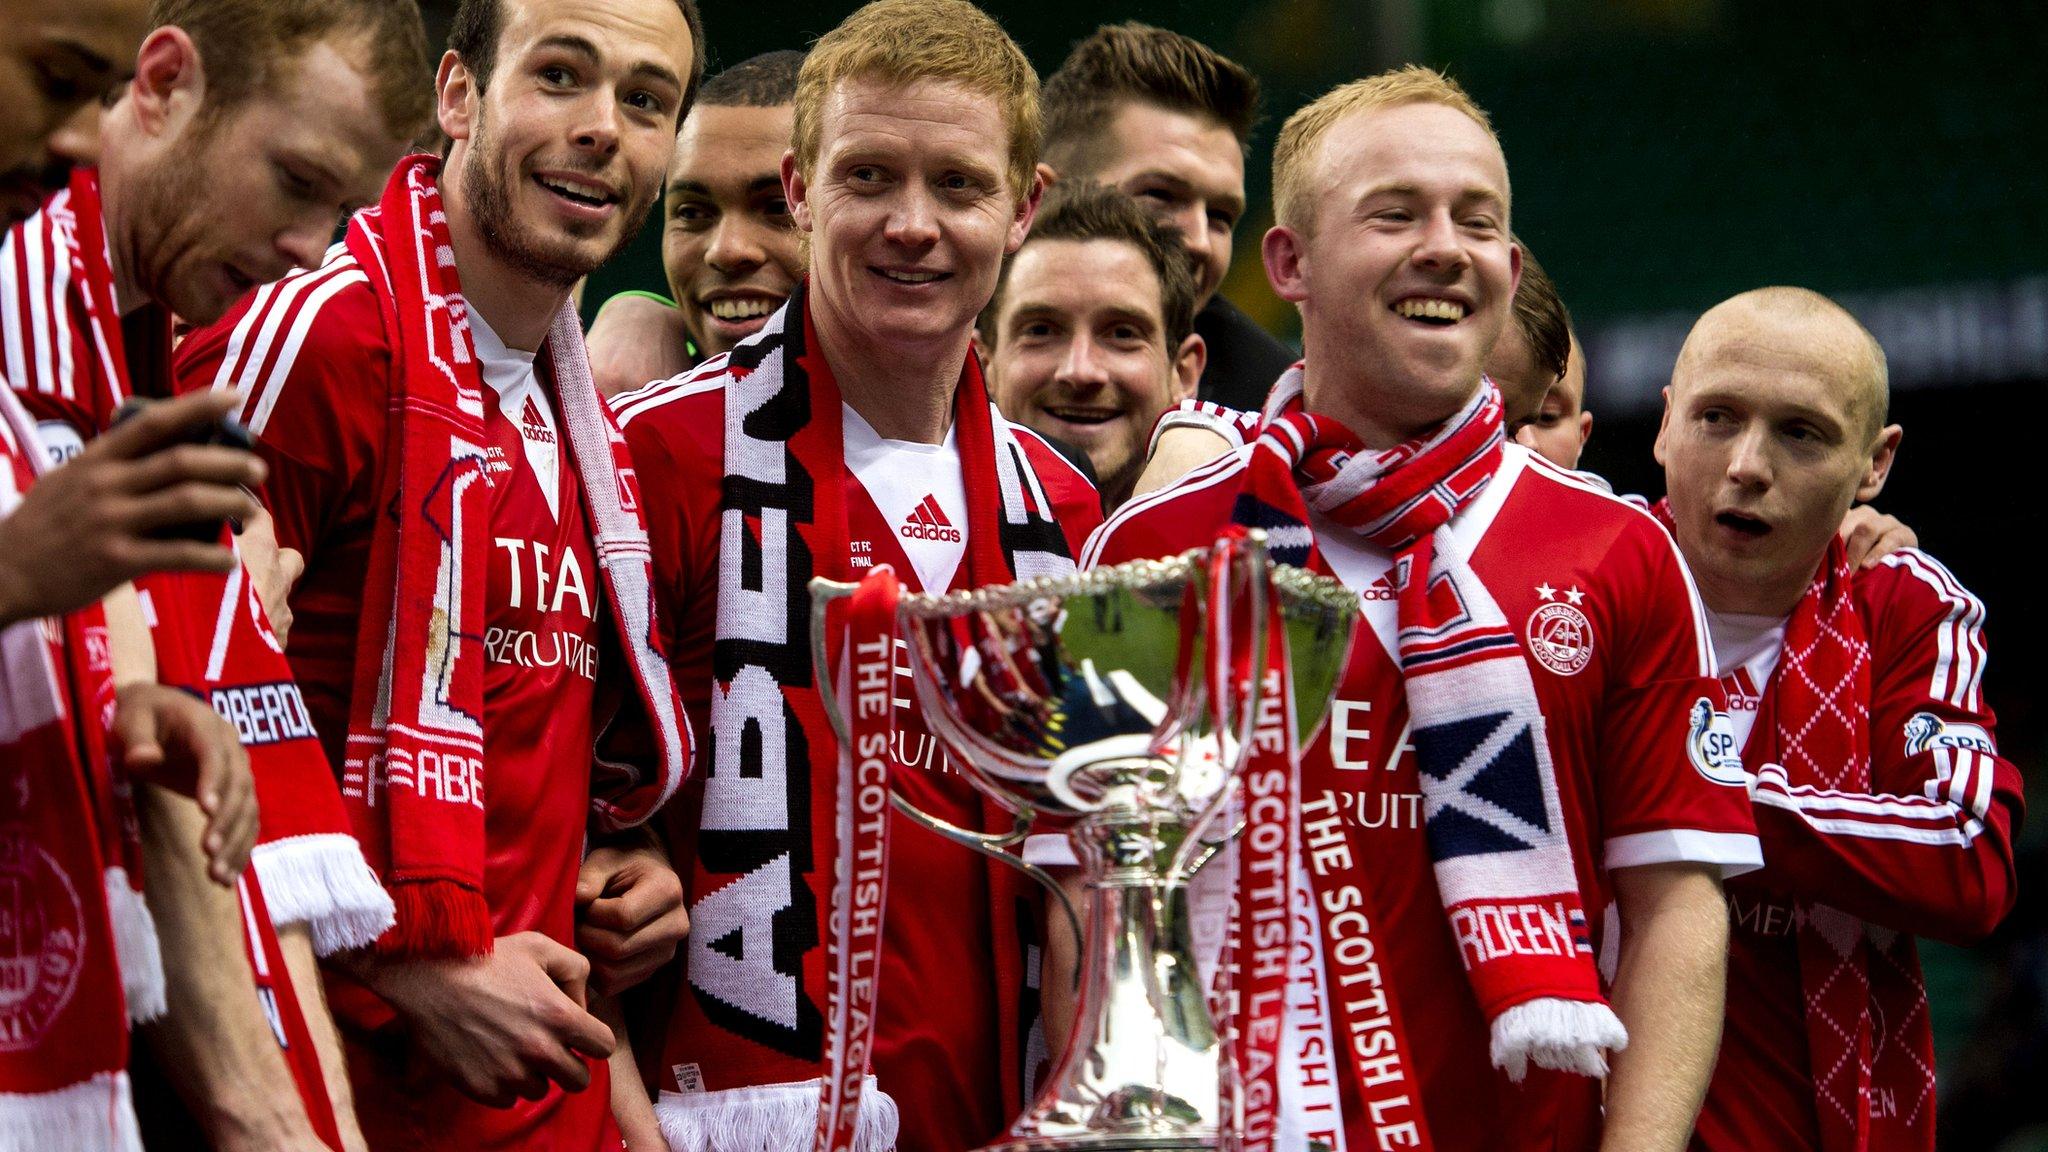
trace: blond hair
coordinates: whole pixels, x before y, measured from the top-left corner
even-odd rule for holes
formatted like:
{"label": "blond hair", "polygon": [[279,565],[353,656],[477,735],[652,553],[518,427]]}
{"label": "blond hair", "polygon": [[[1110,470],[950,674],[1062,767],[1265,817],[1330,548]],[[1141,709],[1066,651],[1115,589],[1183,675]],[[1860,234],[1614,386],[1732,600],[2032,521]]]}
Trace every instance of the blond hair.
{"label": "blond hair", "polygon": [[1304,231],[1312,219],[1313,170],[1324,138],[1335,123],[1354,113],[1418,103],[1440,104],[1465,114],[1491,135],[1495,135],[1488,116],[1455,81],[1432,68],[1411,65],[1338,86],[1287,118],[1275,144],[1272,184],[1277,224]]}
{"label": "blond hair", "polygon": [[1042,138],[1037,75],[1021,50],[992,18],[966,0],[876,0],[863,6],[814,44],[799,73],[794,102],[793,144],[799,170],[809,177],[814,173],[819,150],[823,105],[834,84],[854,77],[871,77],[899,86],[922,80],[952,81],[997,99],[1009,129],[1009,183],[1014,194],[1024,195],[1032,184]]}

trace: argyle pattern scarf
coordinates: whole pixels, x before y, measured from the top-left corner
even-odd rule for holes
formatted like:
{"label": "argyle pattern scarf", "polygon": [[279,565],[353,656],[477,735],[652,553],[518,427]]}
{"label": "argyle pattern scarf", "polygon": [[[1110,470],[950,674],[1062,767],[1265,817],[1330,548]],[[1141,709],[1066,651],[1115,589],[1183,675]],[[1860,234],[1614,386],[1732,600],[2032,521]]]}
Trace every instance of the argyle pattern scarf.
{"label": "argyle pattern scarf", "polygon": [[[342,790],[357,833],[395,903],[396,923],[374,945],[386,954],[423,959],[487,955],[494,939],[485,894],[483,626],[490,518],[483,388],[437,182],[440,159],[416,154],[400,162],[376,207],[356,214],[345,248],[371,276],[394,363],[386,445],[358,642]],[[623,437],[594,389],[575,312],[566,302],[543,348],[560,404],[570,460],[578,471],[614,626],[659,749],[652,769],[595,761],[592,809],[600,827],[616,828],[644,821],[680,786],[692,754],[690,732],[654,637],[651,557]]]}
{"label": "argyle pattern scarf", "polygon": [[[1823,1152],[1859,1152],[1869,1146],[1872,1073],[1880,1063],[1892,1067],[1887,1082],[1920,1082],[1921,1098],[1900,1104],[1904,1124],[1923,1136],[1912,1146],[1932,1148],[1936,1080],[1925,982],[1909,936],[1865,922],[1829,905],[1795,898],[1795,921],[1811,1075]],[[1841,539],[1833,538],[1815,576],[1788,618],[1779,664],[1766,688],[1775,720],[1768,760],[1755,766],[1759,786],[1784,792],[1866,794],[1874,791],[1869,735],[1872,688],[1872,651],[1854,599],[1854,574]],[[1669,530],[1675,526],[1667,500],[1652,509]]]}
{"label": "argyle pattern scarf", "polygon": [[1491,955],[1461,947],[1472,989],[1490,1025],[1492,1062],[1519,1082],[1528,1064],[1590,1076],[1605,1075],[1605,1051],[1626,1045],[1626,1033],[1599,989],[1541,711],[1519,642],[1495,601],[1451,542],[1445,524],[1490,481],[1502,458],[1503,433],[1498,392],[1487,383],[1458,414],[1428,434],[1383,451],[1368,450],[1340,423],[1304,410],[1301,364],[1275,384],[1234,515],[1239,524],[1266,529],[1274,560],[1306,567],[1314,560],[1310,509],[1395,556],[1400,662],[1412,721],[1432,864],[1446,914],[1452,925],[1536,904],[1568,926],[1573,945],[1562,954],[1518,951]]}

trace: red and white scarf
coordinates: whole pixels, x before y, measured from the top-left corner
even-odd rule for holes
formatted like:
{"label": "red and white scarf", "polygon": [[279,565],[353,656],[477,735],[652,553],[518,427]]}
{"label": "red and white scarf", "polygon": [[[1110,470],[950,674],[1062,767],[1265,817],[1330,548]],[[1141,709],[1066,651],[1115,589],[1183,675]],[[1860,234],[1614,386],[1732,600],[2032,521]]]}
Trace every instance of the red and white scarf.
{"label": "red and white scarf", "polygon": [[[375,945],[386,954],[411,958],[467,958],[489,953],[494,935],[485,896],[483,624],[486,567],[491,538],[483,388],[437,182],[440,159],[416,154],[398,164],[377,206],[356,214],[345,247],[370,277],[394,361],[375,531],[370,552],[352,693],[343,790],[358,835],[397,907],[396,923]],[[651,770],[595,759],[592,808],[601,828],[641,823],[671,796],[688,771],[692,750],[689,728],[654,637],[651,554],[623,437],[594,388],[575,311],[566,302],[549,330],[545,352],[604,578],[612,621],[660,753]]]}
{"label": "red and white scarf", "polygon": [[[1911,936],[1868,923],[1829,905],[1794,898],[1795,919],[1810,1067],[1822,1152],[1856,1152],[1869,1146],[1871,1082],[1925,1085],[1922,1107],[1900,1107],[1904,1123],[1921,1131],[1908,1147],[1933,1148],[1934,1056],[1925,985]],[[1874,791],[1869,737],[1873,666],[1870,645],[1854,599],[1854,575],[1841,539],[1832,537],[1815,577],[1787,619],[1780,660],[1767,687],[1774,724],[1764,744],[1752,733],[1746,752],[1755,765],[1758,792],[1868,795]],[[1669,530],[1674,524],[1667,500],[1652,509]]]}
{"label": "red and white scarf", "polygon": [[[325,755],[307,720],[293,676],[244,568],[228,573],[153,573],[136,580],[150,618],[160,681],[206,698],[238,728],[250,758],[263,827],[251,860],[277,924],[305,923],[319,955],[366,945],[392,923],[391,901],[367,864],[350,828]],[[79,169],[43,212],[11,231],[0,264],[0,315],[22,324],[38,371],[30,402],[55,401],[68,418],[91,424],[75,431],[87,438],[106,429],[120,403],[129,397],[169,395],[170,319],[158,305],[135,314],[156,322],[144,329],[151,344],[132,348],[118,309],[96,169]],[[131,363],[140,364],[140,378],[131,378]]]}
{"label": "red and white scarf", "polygon": [[[824,716],[812,667],[810,578],[850,579],[841,398],[816,349],[803,286],[763,331],[734,349],[727,362],[722,519],[711,719],[714,738],[702,817],[688,977],[682,1012],[706,1036],[707,1065],[717,1061],[719,1091],[662,1098],[660,1116],[672,1147],[689,1152],[799,1152],[810,1147],[884,1152],[895,1143],[895,1109],[865,1073],[873,1049],[875,988],[859,979],[878,963],[882,887],[856,902],[857,886],[884,881],[865,870],[886,859],[886,819],[866,819],[876,777],[838,743]],[[1074,571],[1066,539],[1020,445],[988,398],[977,360],[968,353],[956,392],[954,418],[969,511],[966,568],[974,586]],[[992,957],[1006,1013],[1023,981],[1021,950],[999,941]],[[833,646],[860,676],[862,635],[873,641],[887,612],[869,613],[866,632],[839,646],[846,613],[833,612]],[[998,871],[991,871],[997,931],[1015,918],[1003,894],[1018,890]],[[870,715],[856,740],[886,739],[891,717]],[[718,949],[737,923],[744,926],[744,963]],[[727,786],[741,772],[788,789]],[[763,858],[738,842],[749,839],[781,846]],[[1005,1085],[1006,1101],[1021,1093],[1021,1073]],[[1015,1036],[1004,1035],[1004,1053],[1022,1049]],[[812,953],[828,941],[822,966]]]}
{"label": "red and white scarf", "polygon": [[[19,621],[0,634],[0,902],[0,1097],[0,1147],[56,1152],[140,1152],[127,1075],[129,999],[123,965],[144,966],[155,957],[153,928],[121,861],[136,858],[131,813],[125,823],[104,736],[113,701],[105,624],[96,605],[63,619]],[[33,422],[0,380],[0,518],[10,514],[45,463]],[[163,1009],[160,960],[154,972],[155,1011]],[[138,915],[124,947],[117,921]],[[137,957],[135,933],[146,929],[149,952]]]}
{"label": "red and white scarf", "polygon": [[[1299,364],[1277,382],[1233,517],[1241,525],[1266,529],[1274,560],[1308,568],[1316,560],[1310,510],[1396,556],[1392,576],[1398,591],[1399,655],[1412,722],[1433,868],[1447,918],[1473,917],[1490,908],[1536,904],[1556,908],[1578,945],[1568,956],[1521,954],[1481,958],[1461,949],[1476,1000],[1490,1024],[1492,1062],[1518,1081],[1529,1064],[1596,1077],[1605,1073],[1605,1051],[1625,1045],[1626,1033],[1600,993],[1540,707],[1518,640],[1494,600],[1449,537],[1446,523],[1481,491],[1500,465],[1503,437],[1498,392],[1486,384],[1458,414],[1427,435],[1383,451],[1368,450],[1341,424],[1303,409],[1301,369]],[[1413,1084],[1385,1082],[1359,1086],[1365,1101],[1420,1095]]]}

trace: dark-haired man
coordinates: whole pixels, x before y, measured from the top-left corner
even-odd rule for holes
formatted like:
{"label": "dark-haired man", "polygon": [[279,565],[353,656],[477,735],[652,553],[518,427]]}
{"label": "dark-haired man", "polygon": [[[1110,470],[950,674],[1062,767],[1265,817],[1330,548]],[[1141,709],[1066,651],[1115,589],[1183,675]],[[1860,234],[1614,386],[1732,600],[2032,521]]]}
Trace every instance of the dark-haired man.
{"label": "dark-haired man", "polygon": [[1092,467],[1106,512],[1113,510],[1130,495],[1153,424],[1167,408],[1193,394],[1205,361],[1203,338],[1193,333],[1195,285],[1174,233],[1150,220],[1128,197],[1092,182],[1062,181],[1047,196],[1023,246],[1007,260],[994,297],[978,323],[978,342],[987,364],[991,394],[1006,416],[1046,436],[1082,449]]}
{"label": "dark-haired man", "polygon": [[1566,371],[1570,350],[1570,318],[1553,281],[1524,244],[1521,276],[1512,302],[1511,319],[1485,361],[1484,372],[1501,392],[1504,424],[1510,437],[1537,416],[1545,396]]}
{"label": "dark-haired man", "polygon": [[71,166],[93,164],[99,152],[99,120],[106,96],[133,71],[134,50],[149,26],[148,5],[142,0],[19,0],[9,5],[0,27],[0,144],[0,226],[6,226],[35,212],[67,180]]}
{"label": "dark-haired man", "polygon": [[[569,287],[616,252],[651,209],[697,75],[698,17],[688,0],[470,0],[459,7],[435,87],[448,156],[406,158],[321,267],[266,287],[178,350],[180,387],[244,387],[244,416],[273,472],[265,490],[281,542],[306,554],[308,574],[293,591],[292,661],[313,723],[339,767],[352,824],[397,907],[396,923],[332,985],[365,1135],[376,1148],[591,1149],[616,1138],[605,1063],[615,1036],[585,1008],[584,982],[611,992],[669,954],[683,930],[679,887],[658,845],[608,838],[646,818],[680,781],[688,740],[661,660],[648,648],[651,607],[632,475],[588,376]],[[651,716],[654,762],[621,772],[592,753],[605,719],[622,702]],[[606,935],[574,952],[581,923]],[[601,843],[578,875],[587,830]]]}
{"label": "dark-haired man", "polygon": [[1209,351],[1200,388],[1202,398],[1240,409],[1258,409],[1273,381],[1298,357],[1216,293],[1231,263],[1234,230],[1246,211],[1244,165],[1258,104],[1258,81],[1246,68],[1187,36],[1139,22],[1105,26],[1081,41],[1044,83],[1045,161],[1062,179],[1088,179],[1125,191],[1162,222],[1178,229],[1196,270],[1198,310],[1194,326]]}
{"label": "dark-haired man", "polygon": [[[28,370],[15,379],[56,463],[107,428],[126,399],[169,397],[172,320],[211,322],[247,287],[318,261],[338,212],[372,197],[379,177],[427,119],[425,35],[415,6],[398,0],[163,0],[135,63],[136,78],[104,114],[105,156],[99,168],[78,168],[46,209],[10,232],[0,248],[0,306],[23,334]],[[222,576],[152,575],[139,582],[153,634],[155,676],[212,703],[234,723],[251,758],[264,811],[264,839],[238,891],[208,885],[197,845],[203,819],[191,803],[150,788],[139,791],[152,908],[163,927],[168,1016],[147,1032],[157,1060],[138,1059],[138,1102],[150,1141],[255,1149],[317,1138],[359,1144],[331,1022],[319,998],[314,953],[364,945],[388,922],[390,907],[350,833],[328,764],[298,711],[298,694],[278,647],[286,620],[267,616],[250,587],[278,602],[297,557],[288,551],[269,563],[266,528],[238,541],[249,566]]]}
{"label": "dark-haired man", "polygon": [[783,49],[749,58],[709,78],[678,135],[664,202],[663,263],[673,303],[636,292],[613,297],[601,309],[588,334],[593,367],[601,389],[610,395],[673,375],[702,360],[723,353],[761,329],[791,293],[802,274],[800,243],[781,184],[780,160],[789,147],[794,93],[803,53]]}

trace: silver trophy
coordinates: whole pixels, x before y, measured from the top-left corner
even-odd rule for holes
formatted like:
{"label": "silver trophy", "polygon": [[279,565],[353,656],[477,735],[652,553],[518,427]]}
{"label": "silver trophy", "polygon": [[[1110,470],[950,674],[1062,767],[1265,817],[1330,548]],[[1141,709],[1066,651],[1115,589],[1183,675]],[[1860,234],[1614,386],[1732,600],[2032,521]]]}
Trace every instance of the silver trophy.
{"label": "silver trophy", "polygon": [[[1031,874],[1056,896],[1082,947],[1073,1029],[1037,1098],[991,1151],[1215,1149],[1224,1125],[1219,1105],[1222,1051],[1193,953],[1187,883],[1227,843],[1261,677],[1238,678],[1226,670],[1264,667],[1269,602],[1278,606],[1292,679],[1297,742],[1305,742],[1323,719],[1345,661],[1359,602],[1341,583],[1268,560],[1260,532],[1176,556],[941,595],[904,593],[897,610],[897,634],[908,642],[916,701],[958,770],[1015,817],[1009,832],[987,833],[955,827],[893,797],[896,808],[925,826]],[[1041,815],[1054,817],[1071,841],[1087,891],[1085,932],[1058,883],[1022,858],[1018,848]],[[814,579],[814,655],[821,685],[834,683],[825,649],[827,605],[856,586]],[[834,692],[826,691],[827,713],[844,741],[847,729]]]}

